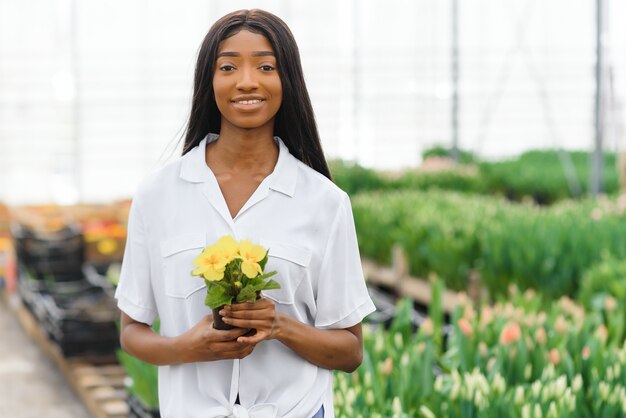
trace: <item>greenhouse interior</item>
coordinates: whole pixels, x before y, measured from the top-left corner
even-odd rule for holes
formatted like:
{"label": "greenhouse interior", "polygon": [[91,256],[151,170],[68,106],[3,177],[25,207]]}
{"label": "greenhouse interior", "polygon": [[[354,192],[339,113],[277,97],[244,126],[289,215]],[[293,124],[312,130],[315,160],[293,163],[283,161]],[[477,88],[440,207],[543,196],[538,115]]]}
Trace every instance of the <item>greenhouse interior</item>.
{"label": "greenhouse interior", "polygon": [[626,417],[626,24],[626,2],[615,0],[388,0],[257,0],[122,1],[0,0],[0,405],[0,417],[100,418],[193,417],[497,418]]}

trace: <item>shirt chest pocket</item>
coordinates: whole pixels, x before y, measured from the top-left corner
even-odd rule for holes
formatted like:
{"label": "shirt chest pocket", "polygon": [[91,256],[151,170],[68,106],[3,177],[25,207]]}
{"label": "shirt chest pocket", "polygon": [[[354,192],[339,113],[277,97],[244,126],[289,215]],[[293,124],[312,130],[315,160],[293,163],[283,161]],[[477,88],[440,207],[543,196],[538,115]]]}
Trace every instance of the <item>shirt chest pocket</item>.
{"label": "shirt chest pocket", "polygon": [[194,268],[193,261],[199,255],[206,245],[206,238],[204,233],[190,233],[175,236],[163,241],[161,247],[162,264],[165,282],[164,287],[166,295],[170,297],[183,299],[187,298],[197,291],[206,287],[204,282],[201,277],[192,276],[191,273]]}
{"label": "shirt chest pocket", "polygon": [[312,254],[309,249],[271,240],[261,240],[260,245],[269,250],[268,261],[264,270],[266,272],[277,271],[276,275],[271,278],[281,285],[281,289],[262,291],[265,296],[279,303],[286,304],[293,304],[296,290],[305,276],[310,263]]}

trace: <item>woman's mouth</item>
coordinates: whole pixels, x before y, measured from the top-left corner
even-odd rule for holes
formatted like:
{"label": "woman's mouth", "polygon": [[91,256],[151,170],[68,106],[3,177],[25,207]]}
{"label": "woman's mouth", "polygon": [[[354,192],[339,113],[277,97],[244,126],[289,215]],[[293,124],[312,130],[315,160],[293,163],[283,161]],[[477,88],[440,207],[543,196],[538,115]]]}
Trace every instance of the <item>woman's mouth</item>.
{"label": "woman's mouth", "polygon": [[257,98],[249,98],[247,99],[236,99],[231,101],[233,107],[239,111],[244,112],[255,112],[260,109],[264,106],[265,99]]}
{"label": "woman's mouth", "polygon": [[251,100],[242,100],[236,101],[233,103],[244,105],[248,105],[257,104],[263,101],[263,100],[258,99],[255,99]]}

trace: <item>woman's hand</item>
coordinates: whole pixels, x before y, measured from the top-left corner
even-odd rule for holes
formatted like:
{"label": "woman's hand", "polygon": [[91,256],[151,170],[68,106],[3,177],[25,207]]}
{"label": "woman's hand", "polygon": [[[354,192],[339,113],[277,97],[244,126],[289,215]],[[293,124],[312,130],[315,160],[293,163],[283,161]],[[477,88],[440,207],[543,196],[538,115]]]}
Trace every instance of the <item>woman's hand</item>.
{"label": "woman's hand", "polygon": [[213,322],[212,315],[207,315],[200,322],[176,339],[176,346],[180,356],[180,360],[184,363],[228,359],[241,359],[252,353],[254,345],[237,339],[250,330],[248,329],[237,328],[224,331],[213,328]]}
{"label": "woman's hand", "polygon": [[253,303],[227,305],[220,313],[227,324],[246,329],[256,329],[256,334],[251,336],[239,336],[237,341],[252,345],[270,339],[275,339],[293,350],[306,360],[318,366],[332,370],[336,369],[351,373],[361,364],[363,355],[362,329],[360,323],[344,329],[319,329],[301,322],[285,314],[276,312],[274,303],[268,299],[263,298]]}
{"label": "woman's hand", "polygon": [[235,327],[247,329],[255,329],[256,333],[251,336],[239,336],[236,341],[254,346],[264,340],[277,338],[280,333],[281,327],[281,321],[274,304],[271,300],[262,297],[254,303],[246,303],[230,305],[226,305],[220,313],[223,317],[224,322]]}

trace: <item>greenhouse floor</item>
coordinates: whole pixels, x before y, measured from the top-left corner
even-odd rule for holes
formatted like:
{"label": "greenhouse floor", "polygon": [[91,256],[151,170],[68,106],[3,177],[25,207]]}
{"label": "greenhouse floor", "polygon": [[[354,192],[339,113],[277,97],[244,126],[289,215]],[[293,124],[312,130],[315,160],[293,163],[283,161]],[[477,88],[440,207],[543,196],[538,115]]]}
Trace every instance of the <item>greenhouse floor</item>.
{"label": "greenhouse floor", "polygon": [[86,418],[90,416],[88,412],[66,382],[64,377],[52,361],[24,331],[8,305],[8,300],[0,296],[0,417],[25,418]]}

